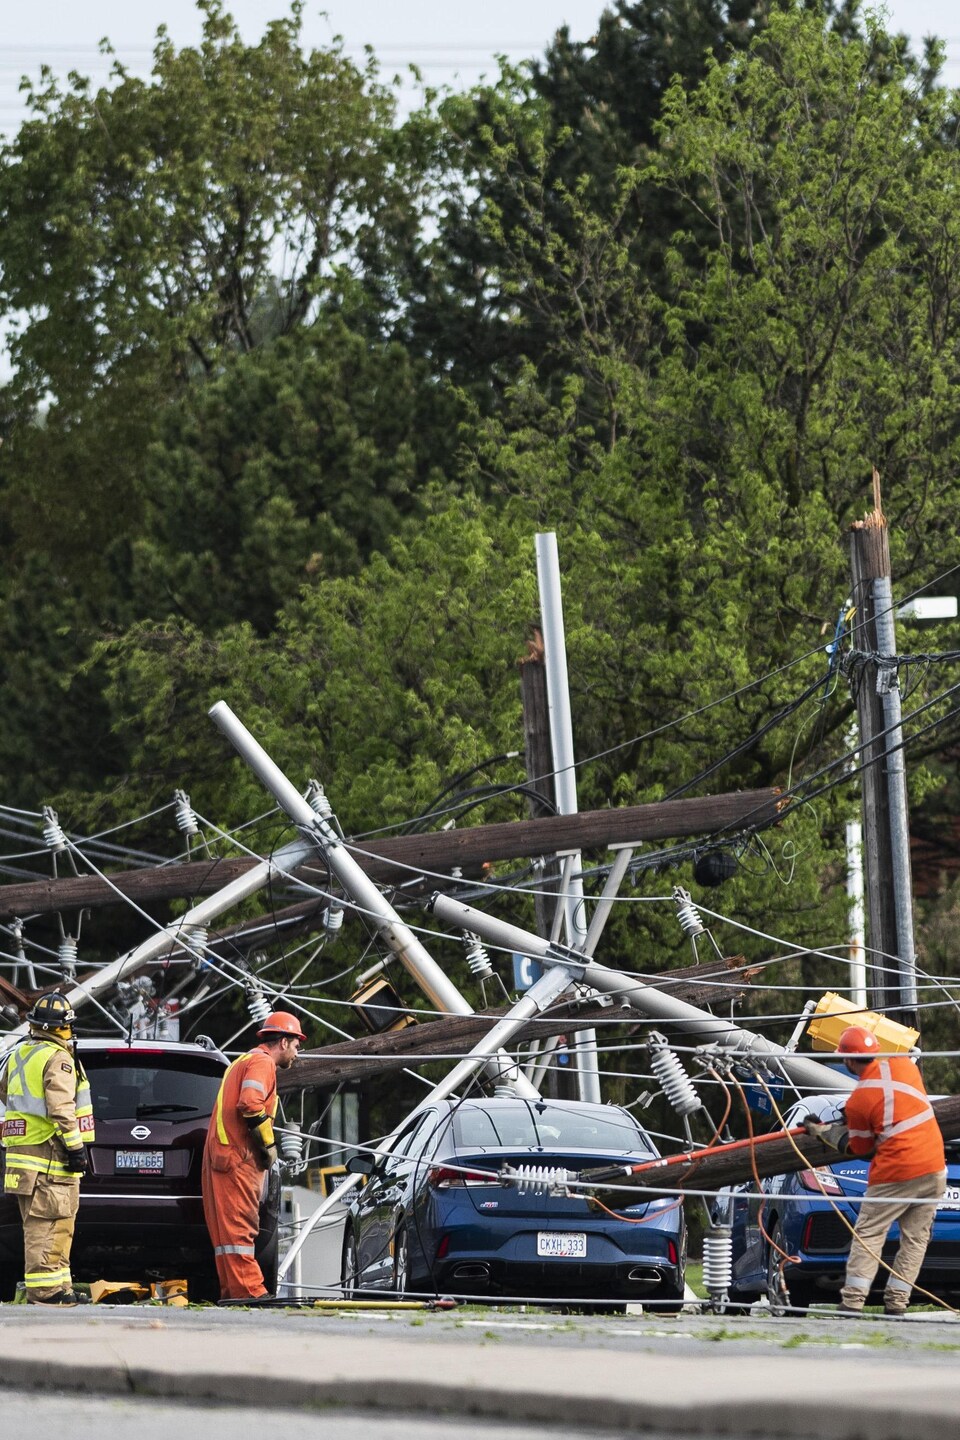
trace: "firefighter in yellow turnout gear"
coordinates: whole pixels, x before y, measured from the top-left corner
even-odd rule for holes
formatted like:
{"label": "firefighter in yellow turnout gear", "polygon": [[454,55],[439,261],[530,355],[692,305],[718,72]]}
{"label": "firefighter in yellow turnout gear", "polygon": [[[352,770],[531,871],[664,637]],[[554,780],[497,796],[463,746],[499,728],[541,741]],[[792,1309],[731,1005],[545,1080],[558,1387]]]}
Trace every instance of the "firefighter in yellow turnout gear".
{"label": "firefighter in yellow turnout gear", "polygon": [[73,1291],[70,1267],[70,1254],[79,1200],[79,1178],[88,1165],[85,1146],[95,1139],[89,1084],[72,1047],[72,1025],[75,1015],[65,996],[54,993],[43,996],[26,1016],[31,1032],[10,1054],[0,1077],[0,1101],[4,1108],[2,1139],[5,1155],[4,1193],[17,1195],[23,1228],[27,1303],[50,1305],[75,1305],[81,1299]]}

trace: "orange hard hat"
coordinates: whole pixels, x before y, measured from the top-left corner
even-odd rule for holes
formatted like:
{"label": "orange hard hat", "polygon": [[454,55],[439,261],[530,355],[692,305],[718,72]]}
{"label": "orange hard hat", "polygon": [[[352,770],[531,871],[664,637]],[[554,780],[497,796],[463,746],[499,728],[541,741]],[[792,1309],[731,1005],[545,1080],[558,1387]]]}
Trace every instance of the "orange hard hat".
{"label": "orange hard hat", "polygon": [[841,1036],[837,1048],[839,1053],[869,1058],[880,1052],[880,1044],[875,1034],[862,1026],[849,1026]]}
{"label": "orange hard hat", "polygon": [[303,1033],[296,1017],[289,1012],[277,1011],[267,1016],[257,1033],[258,1038],[265,1035],[274,1034],[294,1036],[305,1042],[307,1037]]}

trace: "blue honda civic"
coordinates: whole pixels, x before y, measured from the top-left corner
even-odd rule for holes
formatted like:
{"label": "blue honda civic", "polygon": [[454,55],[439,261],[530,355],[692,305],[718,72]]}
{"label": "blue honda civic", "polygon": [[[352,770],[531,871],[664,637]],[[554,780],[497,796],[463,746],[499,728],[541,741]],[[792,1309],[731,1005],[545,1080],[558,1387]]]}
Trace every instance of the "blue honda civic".
{"label": "blue honda civic", "polygon": [[602,1207],[570,1184],[580,1171],[611,1165],[638,1164],[658,1156],[652,1141],[628,1110],[617,1106],[511,1098],[440,1101],[414,1116],[385,1154],[355,1156],[347,1168],[367,1175],[346,1216],[340,1283],[348,1296],[386,1289],[398,1295],[451,1295],[526,1300],[605,1302],[622,1310],[629,1300],[677,1307],[683,1300],[686,1235],[682,1202],[676,1199],[626,1197],[622,1210],[607,1192]]}
{"label": "blue honda civic", "polygon": [[[777,1175],[763,1180],[759,1194],[752,1183],[720,1190],[710,1214],[714,1224],[729,1226],[732,1232],[733,1279],[729,1294],[733,1301],[752,1301],[766,1295],[772,1305],[805,1308],[818,1301],[836,1302],[842,1285],[851,1237],[867,1182],[868,1160],[846,1156],[829,1166]],[[960,1298],[960,1143],[947,1144],[947,1191],[936,1215],[929,1246],[916,1285],[954,1303]],[[786,1127],[797,1126],[808,1113],[827,1123],[841,1119],[846,1094],[810,1096],[783,1114]],[[890,1264],[899,1244],[899,1226],[893,1225],[882,1251],[882,1260]],[[879,1303],[887,1275],[881,1266],[869,1302]]]}

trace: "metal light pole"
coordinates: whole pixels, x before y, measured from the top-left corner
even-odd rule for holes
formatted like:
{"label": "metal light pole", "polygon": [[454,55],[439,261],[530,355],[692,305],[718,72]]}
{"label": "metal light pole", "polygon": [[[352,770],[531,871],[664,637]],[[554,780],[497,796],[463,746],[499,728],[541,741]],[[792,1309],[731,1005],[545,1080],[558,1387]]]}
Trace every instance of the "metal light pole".
{"label": "metal light pole", "polygon": [[[551,532],[535,535],[551,740],[557,810],[562,815],[576,814],[578,809],[574,752],[558,554],[556,535]],[[580,1100],[600,1103],[600,1092],[595,1030],[580,1032],[575,1042]],[[567,941],[573,948],[582,948],[587,932],[584,916],[583,884],[579,874],[574,874],[564,888],[563,904]],[[571,870],[580,871],[580,856],[578,851],[573,858]]]}

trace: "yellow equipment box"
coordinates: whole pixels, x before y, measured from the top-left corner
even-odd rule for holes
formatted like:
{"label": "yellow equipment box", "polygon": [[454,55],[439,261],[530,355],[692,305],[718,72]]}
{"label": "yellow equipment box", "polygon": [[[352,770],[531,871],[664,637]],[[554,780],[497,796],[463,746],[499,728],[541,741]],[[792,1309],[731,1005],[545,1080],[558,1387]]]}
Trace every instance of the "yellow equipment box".
{"label": "yellow equipment box", "polygon": [[836,1051],[843,1032],[851,1025],[859,1026],[875,1034],[883,1053],[907,1053],[915,1047],[919,1037],[918,1031],[891,1020],[879,1013],[858,1009],[849,998],[828,991],[818,1003],[807,1029],[814,1051]]}

